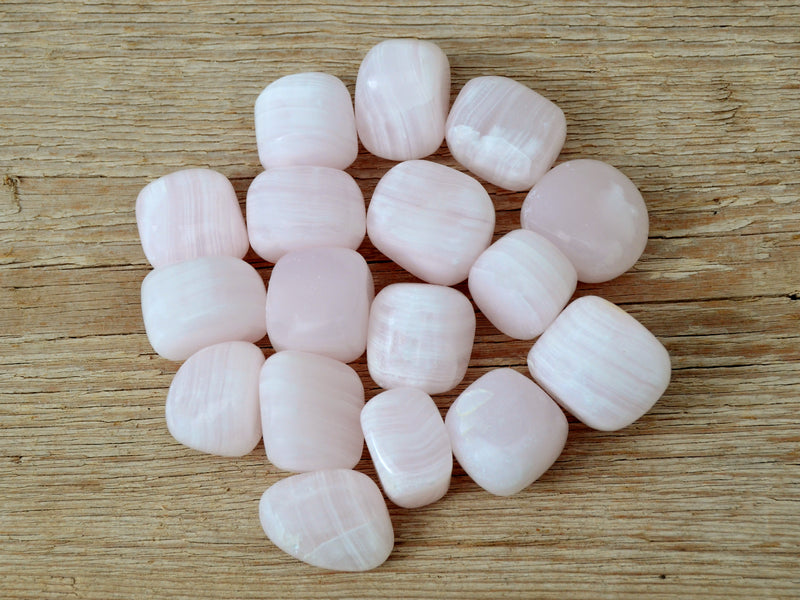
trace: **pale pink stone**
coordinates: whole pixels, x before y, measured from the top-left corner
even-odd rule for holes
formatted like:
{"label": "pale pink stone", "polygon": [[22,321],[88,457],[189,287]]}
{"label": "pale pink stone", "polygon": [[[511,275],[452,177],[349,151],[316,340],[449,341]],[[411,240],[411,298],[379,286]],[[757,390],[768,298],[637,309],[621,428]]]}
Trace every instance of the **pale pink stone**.
{"label": "pale pink stone", "polygon": [[140,238],[145,255],[154,268],[205,256],[225,255],[240,258],[244,257],[248,249],[247,231],[234,188],[224,175],[209,169],[188,169],[171,173],[152,182],[143,188],[137,198],[135,211]]}
{"label": "pale pink stone", "polygon": [[630,315],[610,302],[595,296],[585,296],[571,303],[537,341],[529,352],[527,362],[534,379],[560,404],[584,423],[593,428],[606,431],[621,429],[638,419],[650,409],[664,392],[670,380],[670,358],[665,348],[646,328]]}
{"label": "pale pink stone", "polygon": [[257,98],[255,105],[255,127],[259,158],[265,169],[295,165],[310,165],[346,169],[355,159],[358,152],[358,145],[352,101],[348,90],[338,78],[325,73],[307,72],[285,76],[268,85]]}
{"label": "pale pink stone", "polygon": [[259,341],[266,333],[264,314],[266,295],[264,282],[256,270],[243,260],[225,256],[199,258],[155,269],[147,275],[142,284],[141,299],[144,324],[150,344],[157,353],[167,359],[177,361],[184,360],[203,347],[226,341]]}
{"label": "pale pink stone", "polygon": [[633,266],[644,250],[649,232],[647,208],[638,189],[622,172],[607,164],[596,160],[582,159],[562,163],[547,173],[528,194],[522,206],[521,217],[522,226],[542,234],[559,247],[575,266],[579,281],[590,283],[604,282],[619,276]]}
{"label": "pale pink stone", "polygon": [[166,420],[169,431],[178,442],[198,451],[225,456],[244,456],[255,448],[262,436],[259,403],[259,375],[265,356],[257,346],[246,342],[225,342],[205,348],[194,354],[181,366],[173,379],[166,401]]}
{"label": "pale pink stone", "polygon": [[367,229],[369,237],[375,247],[406,270],[427,282],[442,285],[452,285],[465,280],[475,260],[491,241],[495,222],[494,206],[487,192],[477,180],[452,168],[428,161],[414,160],[400,163],[388,171],[379,182],[371,199],[367,215]]}
{"label": "pale pink stone", "polygon": [[388,510],[378,487],[368,476],[352,470],[334,469],[294,475],[279,481],[266,490],[261,499],[259,509],[261,525],[269,539],[283,551],[300,560],[317,567],[341,571],[367,571],[380,565],[389,557],[394,544],[394,534]]}
{"label": "pale pink stone", "polygon": [[361,413],[361,424],[370,453],[382,486],[388,498],[398,505],[407,508],[415,508],[432,503],[444,496],[449,487],[452,468],[452,454],[448,434],[438,409],[431,397],[421,390],[410,388],[396,388],[379,394],[371,399],[364,407]]}
{"label": "pale pink stone", "polygon": [[352,177],[343,171],[326,167],[296,166],[275,168],[262,173],[255,178],[247,192],[247,224],[250,243],[257,254],[266,260],[275,262],[288,251],[318,246],[333,246],[357,249],[363,240],[366,226],[366,210],[363,196],[359,187]]}
{"label": "pale pink stone", "polygon": [[353,468],[359,461],[363,452],[363,437],[360,425],[360,412],[364,405],[364,390],[359,375],[350,367],[329,357],[296,351],[283,351],[270,356],[262,367],[259,386],[262,425],[265,448],[269,461],[280,469],[288,471],[308,471],[331,468]]}
{"label": "pale pink stone", "polygon": [[566,305],[575,290],[577,281],[575,269],[565,255],[554,245],[541,235],[528,230],[514,230],[498,240],[478,257],[469,274],[469,289],[475,303],[487,318],[502,332],[517,339],[532,339],[540,335]]}
{"label": "pale pink stone", "polygon": [[383,388],[414,387],[431,394],[443,393],[458,385],[465,375],[473,346],[476,320],[472,305],[462,293],[452,288],[430,284],[399,283],[386,286],[375,298],[370,312],[367,354],[368,369],[373,380]]}
{"label": "pale pink stone", "polygon": [[503,496],[511,495],[525,488],[541,476],[555,461],[563,450],[568,435],[568,423],[562,411],[552,399],[531,380],[512,369],[503,368],[490,371],[471,384],[456,400],[449,409],[445,420],[456,459],[468,475],[481,487],[493,494]]}
{"label": "pale pink stone", "polygon": [[564,144],[566,133],[566,120],[560,108],[544,97],[522,84],[509,78],[494,76],[485,76],[470,80],[457,96],[447,120],[446,137],[449,150],[455,159],[471,171],[491,183],[503,188],[515,191],[528,190],[552,165]]}
{"label": "pale pink stone", "polygon": [[276,350],[300,350],[325,355],[343,362],[353,361],[363,354],[366,346],[369,310],[374,294],[374,283],[367,263],[359,253],[347,248],[318,247],[289,252],[279,259],[272,271],[267,294],[266,311],[267,329],[271,343]]}
{"label": "pale pink stone", "polygon": [[382,42],[371,48],[360,65],[355,88],[355,114],[359,138],[366,149],[373,154],[383,158],[400,161],[424,157],[434,152],[442,144],[450,94],[450,71],[448,59],[439,47],[430,42],[411,39],[394,39]]}

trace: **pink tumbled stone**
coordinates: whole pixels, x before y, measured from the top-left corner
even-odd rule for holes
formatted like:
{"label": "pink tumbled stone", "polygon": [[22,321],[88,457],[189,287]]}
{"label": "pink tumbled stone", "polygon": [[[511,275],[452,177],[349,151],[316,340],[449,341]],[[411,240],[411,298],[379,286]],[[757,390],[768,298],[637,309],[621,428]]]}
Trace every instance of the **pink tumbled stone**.
{"label": "pink tumbled stone", "polygon": [[448,59],[442,50],[431,42],[409,39],[395,39],[382,42],[371,48],[361,63],[358,73],[355,92],[355,115],[359,138],[366,149],[373,154],[383,158],[400,161],[424,157],[434,152],[442,144],[450,94],[450,71]]}
{"label": "pink tumbled stone", "polygon": [[358,152],[358,145],[352,101],[346,86],[336,77],[325,73],[307,72],[285,76],[268,85],[257,98],[255,105],[255,127],[259,158],[265,169],[295,165],[310,165],[346,169],[355,159]]}
{"label": "pink tumbled stone", "polygon": [[141,293],[142,312],[147,336],[153,349],[164,358],[176,361],[185,360],[195,352],[207,346],[226,341],[258,341],[266,334],[264,307],[266,300],[265,285],[259,273],[243,260],[225,256],[211,256],[178,263],[155,269],[147,275],[142,284]]}
{"label": "pink tumbled stone", "polygon": [[511,495],[525,488],[541,476],[555,461],[563,450],[568,435],[568,423],[562,411],[552,399],[530,379],[509,368],[502,368],[488,372],[470,385],[456,400],[449,409],[445,420],[456,459],[468,475],[481,487],[493,494],[503,496]]}
{"label": "pink tumbled stone", "polygon": [[225,456],[244,456],[255,448],[262,436],[259,403],[259,375],[265,356],[257,346],[246,342],[225,342],[205,348],[194,354],[180,367],[171,384],[166,403],[166,420],[169,431],[178,442],[198,451]]}
{"label": "pink tumbled stone", "polygon": [[239,258],[245,257],[249,245],[244,221],[233,186],[225,176],[213,170],[197,168],[178,171],[159,178],[143,188],[137,198],[135,211],[140,238],[144,252],[148,260],[155,268],[204,256],[224,255]]}
{"label": "pink tumbled stone", "polygon": [[315,247],[286,253],[275,265],[270,278],[266,303],[266,322],[270,341],[276,350],[298,350],[325,355],[343,362],[353,361],[363,354],[366,346],[369,311],[374,294],[373,279],[367,263],[359,253],[347,248]]}
{"label": "pink tumbled stone", "polygon": [[477,306],[495,327],[508,336],[518,339],[532,339],[540,335],[566,305],[575,290],[577,281],[575,269],[565,255],[554,245],[540,234],[527,230],[516,230],[508,233],[493,244],[478,257],[469,274],[469,290]]}
{"label": "pink tumbled stone", "polygon": [[359,375],[350,367],[329,357],[296,351],[283,351],[270,356],[262,367],[259,386],[262,425],[265,448],[269,461],[280,469],[288,471],[308,471],[331,468],[352,468],[359,462],[363,451],[363,437],[360,425],[360,412],[364,405],[364,390]]}
{"label": "pink tumbled stone", "polygon": [[633,317],[617,306],[597,296],[585,296],[571,303],[536,342],[529,352],[527,362],[532,376],[553,398],[585,424],[593,428],[606,431],[621,429],[635,421],[648,411],[665,391],[669,382],[671,369],[669,355],[658,339]]}
{"label": "pink tumbled stone", "polygon": [[458,385],[465,375],[473,346],[476,322],[474,310],[466,296],[452,288],[430,284],[398,283],[387,286],[375,297],[370,313],[367,352],[368,369],[373,380],[383,388],[410,387],[421,389],[429,394],[443,393]]}
{"label": "pink tumbled stone", "polygon": [[388,171],[378,183],[371,199],[367,215],[367,233],[375,247],[406,270],[427,282],[442,285],[452,285],[463,281],[468,275],[470,267],[491,241],[495,222],[494,206],[487,192],[477,180],[452,168],[429,161],[413,160],[398,164]]}
{"label": "pink tumbled stone", "polygon": [[333,469],[295,475],[281,480],[267,489],[260,500],[259,511],[261,524],[268,538],[283,551],[300,560],[316,567],[341,571],[366,571],[377,567],[387,559],[394,545],[394,534],[388,510],[378,487],[368,476],[352,470]]}
{"label": "pink tumbled stone", "polygon": [[471,171],[489,182],[506,189],[516,191],[528,190],[552,165],[564,144],[566,133],[566,120],[560,108],[550,101],[521,83],[508,78],[496,76],[485,76],[470,80],[457,96],[447,120],[446,133],[448,148],[455,159]]}
{"label": "pink tumbled stone", "polygon": [[364,407],[361,413],[361,424],[370,453],[382,486],[389,499],[397,505],[407,508],[415,508],[429,504],[441,498],[449,489],[452,467],[452,454],[448,434],[436,405],[428,394],[420,390],[411,388],[397,388],[380,393],[371,399]]}
{"label": "pink tumbled stone", "polygon": [[562,163],[547,173],[528,194],[521,209],[521,222],[523,227],[540,233],[552,241],[572,262],[576,269],[579,281],[590,283],[604,282],[617,277],[632,267],[641,255],[646,245],[649,229],[647,208],[638,189],[624,174],[610,165],[596,160],[581,159]]}
{"label": "pink tumbled stone", "polygon": [[274,168],[260,174],[253,181],[247,193],[247,224],[250,243],[257,254],[269,262],[275,262],[289,251],[318,246],[332,246],[357,249],[363,240],[366,226],[366,210],[363,196],[359,187],[352,177],[343,171],[326,167],[296,166]]}

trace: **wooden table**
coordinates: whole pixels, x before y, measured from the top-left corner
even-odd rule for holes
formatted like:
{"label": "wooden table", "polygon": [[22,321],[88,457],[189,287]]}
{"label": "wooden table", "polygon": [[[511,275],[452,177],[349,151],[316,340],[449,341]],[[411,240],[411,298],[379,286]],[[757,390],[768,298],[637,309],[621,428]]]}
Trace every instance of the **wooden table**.
{"label": "wooden table", "polygon": [[[0,595],[4,598],[603,598],[698,597],[787,598],[800,596],[800,366],[800,203],[800,2],[745,1],[500,2],[489,5],[431,0],[335,3],[230,1],[84,2],[4,0],[0,7],[0,337]],[[242,202],[251,179],[260,172],[253,131],[252,103],[266,84],[284,74],[318,69],[341,77],[352,91],[360,59],[383,38],[428,38],[441,46],[451,60],[454,95],[469,78],[492,73],[514,77],[559,103],[568,118],[568,139],[560,160],[589,157],[613,163],[638,184],[650,208],[650,239],[643,257],[630,273],[603,285],[580,285],[577,294],[597,293],[623,306],[655,333],[672,354],[674,379],[662,400],[639,422],[617,433],[595,432],[573,420],[565,453],[539,481],[510,499],[489,496],[456,467],[450,493],[441,501],[418,511],[389,507],[396,531],[395,552],[381,568],[365,574],[330,573],[309,567],[281,553],[263,535],[256,512],[260,494],[282,476],[265,459],[263,445],[244,459],[215,458],[187,450],[169,437],[162,414],[166,391],[178,366],[155,355],[144,336],[138,289],[149,268],[138,243],[133,200],[147,182],[176,169],[206,165],[231,177]],[[436,397],[443,412],[460,390],[490,368],[509,365],[523,372],[529,342],[511,341],[481,317],[467,379],[452,393]],[[497,236],[517,227],[522,194],[488,187],[498,210]],[[362,153],[351,169],[368,198],[388,163]],[[411,278],[364,243],[378,287]],[[455,166],[444,146],[433,159]],[[369,397],[377,391],[358,360]],[[248,258],[268,277],[270,268],[251,253]],[[375,477],[366,453],[358,468]]]}

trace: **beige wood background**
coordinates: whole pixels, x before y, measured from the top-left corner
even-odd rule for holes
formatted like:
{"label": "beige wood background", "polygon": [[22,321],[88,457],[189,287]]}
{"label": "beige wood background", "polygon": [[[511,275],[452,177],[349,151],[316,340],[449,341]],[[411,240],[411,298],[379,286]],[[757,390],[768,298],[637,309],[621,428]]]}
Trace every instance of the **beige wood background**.
{"label": "beige wood background", "polygon": [[[726,0],[490,2],[488,6],[463,1],[281,2],[187,0],[166,2],[2,0],[0,11],[0,598],[677,598],[696,597],[787,598],[800,596],[800,349],[800,2]],[[560,160],[589,156],[617,165],[641,188],[651,212],[651,235],[645,254],[633,271],[608,284],[579,287],[578,294],[597,293],[624,306],[664,341],[674,360],[673,380],[664,398],[638,423],[618,433],[599,433],[573,421],[565,454],[541,480],[513,498],[492,498],[456,468],[450,493],[441,502],[416,511],[391,508],[397,547],[387,563],[367,575],[322,572],[281,554],[263,535],[257,517],[258,498],[282,474],[267,464],[262,446],[243,459],[214,458],[186,450],[170,438],[163,419],[164,396],[177,366],[153,354],[144,335],[137,294],[149,267],[138,244],[133,208],[137,192],[149,181],[178,168],[208,165],[233,179],[241,200],[259,168],[253,131],[252,106],[260,89],[279,76],[312,69],[333,73],[353,89],[359,62],[370,46],[389,37],[419,37],[437,42],[451,58],[454,95],[470,77],[496,73],[516,78],[559,103],[568,117],[568,139]],[[443,412],[459,390],[493,366],[509,365],[522,370],[529,343],[508,340],[481,318],[468,377],[453,394],[436,397]],[[489,187],[499,212],[497,235],[517,227],[522,195]],[[388,163],[362,153],[351,170],[368,197]],[[366,243],[362,249],[373,265],[377,286],[410,278]],[[363,359],[355,364],[373,396]],[[445,147],[434,158],[454,166]],[[359,468],[374,476],[366,453]],[[267,277],[270,267],[250,256]]]}

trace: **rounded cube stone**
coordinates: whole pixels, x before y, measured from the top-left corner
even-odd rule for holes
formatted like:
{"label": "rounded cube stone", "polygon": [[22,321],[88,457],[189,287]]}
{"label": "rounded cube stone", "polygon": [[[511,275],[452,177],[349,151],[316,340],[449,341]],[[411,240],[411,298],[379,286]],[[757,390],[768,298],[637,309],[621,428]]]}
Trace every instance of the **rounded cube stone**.
{"label": "rounded cube stone", "polygon": [[155,269],[146,276],[141,286],[141,305],[146,333],[152,347],[160,356],[175,361],[184,360],[204,347],[227,341],[257,341],[264,337],[266,330],[264,315],[266,292],[262,278],[252,266],[240,259],[224,256],[211,256],[178,263]]}
{"label": "rounded cube stone", "polygon": [[509,78],[496,76],[485,76],[470,80],[459,93],[449,114],[446,125],[446,137],[449,150],[455,159],[476,175],[502,188],[514,191],[529,190],[552,165],[560,152],[566,138],[566,120],[561,109],[549,100],[526,86]]}
{"label": "rounded cube stone", "polygon": [[367,229],[369,237],[376,248],[409,272],[427,282],[442,285],[453,285],[466,279],[473,263],[491,241],[495,223],[494,206],[487,192],[477,180],[452,168],[428,161],[413,160],[401,163],[389,170],[378,183],[371,199],[367,215]]}
{"label": "rounded cube stone", "polygon": [[359,375],[346,364],[324,356],[294,351],[282,351],[269,357],[261,368],[259,390],[264,444],[269,461],[281,470],[300,472],[331,468],[352,468],[358,463],[363,452],[363,437],[360,425],[360,412],[364,405],[364,390]]}
{"label": "rounded cube stone", "polygon": [[265,169],[295,165],[309,165],[345,169],[355,160],[358,152],[358,145],[353,106],[349,92],[341,80],[329,74],[314,72],[306,72],[285,76],[269,84],[258,97],[255,104],[255,127],[259,158]]}
{"label": "rounded cube stone", "polygon": [[373,380],[383,388],[410,387],[421,389],[429,394],[443,393],[458,385],[465,375],[473,346],[476,322],[474,310],[466,296],[452,288],[430,284],[399,283],[386,286],[375,298],[370,312],[368,336],[367,361],[369,372]]}
{"label": "rounded cube stone", "polygon": [[150,263],[156,268],[205,256],[230,256],[236,258],[244,257],[249,247],[245,224],[234,188],[228,179],[220,173],[209,169],[187,169],[168,174],[152,182],[143,188],[137,197],[135,210],[138,229],[144,253]]}
{"label": "rounded cube stone", "polygon": [[343,171],[326,167],[296,166],[274,168],[257,175],[248,190],[246,209],[249,240],[256,253],[267,261],[275,262],[289,251],[319,246],[330,246],[357,249],[363,240],[366,228],[366,210],[363,196],[359,187],[352,177]]}
{"label": "rounded cube stone", "polygon": [[316,247],[288,252],[275,264],[270,278],[266,302],[266,319],[269,338],[275,350],[297,350],[321,354],[343,362],[354,361],[363,354],[366,346],[369,312],[374,293],[373,279],[367,263],[359,253],[346,248]]}
{"label": "rounded cube stone", "polygon": [[607,431],[618,430],[634,422],[648,411],[665,391],[669,383],[671,367],[668,353],[655,336],[633,317],[617,306],[597,296],[585,296],[569,304],[532,347],[527,358],[528,367],[534,379],[560,404],[584,423],[592,428]]}

